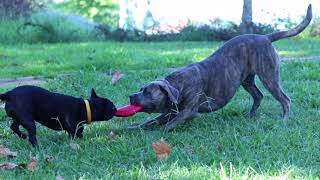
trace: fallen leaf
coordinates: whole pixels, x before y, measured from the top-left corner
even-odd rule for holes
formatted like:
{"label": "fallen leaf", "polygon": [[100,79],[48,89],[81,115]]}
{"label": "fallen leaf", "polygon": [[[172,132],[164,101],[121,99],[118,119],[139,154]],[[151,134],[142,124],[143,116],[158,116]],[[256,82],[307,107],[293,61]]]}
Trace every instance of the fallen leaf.
{"label": "fallen leaf", "polygon": [[14,169],[18,167],[18,165],[14,163],[6,162],[7,163],[0,164],[0,171],[14,170]]}
{"label": "fallen leaf", "polygon": [[112,84],[114,84],[121,79],[124,75],[125,74],[123,74],[119,71],[115,71],[112,76],[111,83]]}
{"label": "fallen leaf", "polygon": [[75,143],[70,143],[70,147],[75,150],[79,150],[80,149],[80,145]]}
{"label": "fallen leaf", "polygon": [[29,161],[27,165],[27,169],[30,171],[34,171],[36,169],[37,165],[37,159],[35,157],[31,156],[30,157]]}
{"label": "fallen leaf", "polygon": [[45,159],[46,162],[51,162],[53,160],[53,156],[47,155]]}
{"label": "fallen leaf", "polygon": [[165,142],[163,138],[162,137],[158,143],[153,143],[152,145],[153,149],[155,152],[157,156],[158,160],[162,160],[167,158],[171,152],[171,148],[170,145]]}
{"label": "fallen leaf", "polygon": [[0,154],[5,156],[12,157],[16,157],[17,156],[17,152],[13,152],[6,148],[2,145],[0,145]]}
{"label": "fallen leaf", "polygon": [[18,167],[22,169],[26,169],[27,167],[27,163],[20,163],[19,162]]}
{"label": "fallen leaf", "polygon": [[119,136],[116,134],[115,134],[112,130],[109,134],[109,138],[111,139],[115,139]]}
{"label": "fallen leaf", "polygon": [[193,154],[194,152],[192,145],[188,144],[186,147],[186,149],[188,153],[189,154]]}
{"label": "fallen leaf", "polygon": [[64,178],[62,176],[58,175],[57,177],[56,175],[56,180],[64,180]]}

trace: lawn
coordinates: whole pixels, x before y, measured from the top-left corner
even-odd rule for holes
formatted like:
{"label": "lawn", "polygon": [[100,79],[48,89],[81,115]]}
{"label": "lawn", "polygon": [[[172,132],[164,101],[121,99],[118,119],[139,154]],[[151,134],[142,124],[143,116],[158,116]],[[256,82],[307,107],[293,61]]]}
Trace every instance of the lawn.
{"label": "lawn", "polygon": [[[203,114],[189,123],[178,127],[174,131],[167,133],[161,128],[150,131],[127,131],[124,127],[134,122],[138,122],[157,115],[140,113],[130,118],[114,118],[108,122],[94,123],[85,128],[83,139],[72,140],[66,133],[53,131],[38,125],[38,134],[39,150],[33,149],[26,140],[18,139],[10,130],[10,120],[1,108],[0,115],[0,144],[18,153],[17,158],[0,157],[0,163],[9,161],[18,163],[28,161],[30,153],[38,159],[37,169],[33,172],[21,169],[0,173],[0,179],[53,179],[59,175],[67,179],[180,179],[222,179],[228,176],[237,179],[257,178],[264,179],[277,177],[293,179],[312,179],[320,177],[320,102],[319,94],[320,84],[320,57],[307,61],[286,61],[281,64],[281,77],[283,87],[292,100],[292,110],[287,124],[282,121],[280,104],[257,82],[265,97],[256,117],[248,120],[244,115],[251,108],[252,98],[241,88],[229,104],[221,110],[208,114]],[[21,45],[0,45],[0,78],[7,78],[29,76],[45,76],[50,81],[42,86],[54,91],[85,98],[89,96],[91,86],[95,88],[97,93],[112,100],[119,106],[127,104],[129,95],[138,90],[143,83],[166,76],[172,69],[203,59],[219,47],[223,43],[215,42],[182,42],[136,43],[97,42],[92,43]],[[274,44],[282,57],[319,56],[320,39],[287,39]],[[151,145],[163,138],[171,145],[172,151],[166,160],[158,161]],[[110,84],[110,73],[119,70],[125,75],[115,86]],[[70,142],[79,144],[81,148],[76,151],[69,146]],[[48,163],[44,160],[48,154],[54,159]],[[112,130],[118,136],[114,138],[109,135]],[[67,76],[57,76],[60,74],[67,74]],[[1,92],[9,88],[1,88]]]}

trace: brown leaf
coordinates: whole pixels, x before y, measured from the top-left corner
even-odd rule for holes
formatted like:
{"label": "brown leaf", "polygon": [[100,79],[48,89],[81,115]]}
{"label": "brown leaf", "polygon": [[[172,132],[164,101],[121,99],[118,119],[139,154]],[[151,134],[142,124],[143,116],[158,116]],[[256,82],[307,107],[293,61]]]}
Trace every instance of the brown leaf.
{"label": "brown leaf", "polygon": [[123,74],[119,71],[115,71],[112,76],[111,83],[112,84],[114,84],[121,79],[124,75],[125,74]]}
{"label": "brown leaf", "polygon": [[0,145],[0,154],[5,156],[12,157],[16,157],[17,156],[17,152],[13,152],[6,148],[2,145]]}
{"label": "brown leaf", "polygon": [[45,161],[49,163],[50,162],[53,160],[53,156],[47,155],[45,159]]}
{"label": "brown leaf", "polygon": [[75,150],[79,150],[80,149],[80,145],[75,143],[70,143],[70,147]]}
{"label": "brown leaf", "polygon": [[0,164],[0,172],[3,171],[13,170],[18,167],[18,165],[14,163],[6,162],[7,163]]}
{"label": "brown leaf", "polygon": [[37,165],[37,159],[35,157],[31,156],[30,157],[29,161],[27,165],[27,169],[30,171],[34,171],[36,169]]}
{"label": "brown leaf", "polygon": [[57,177],[56,175],[56,180],[64,180],[64,178],[62,176],[58,175]]}
{"label": "brown leaf", "polygon": [[193,149],[192,145],[188,144],[186,147],[186,149],[188,153],[189,154],[193,154],[194,153],[194,149]]}
{"label": "brown leaf", "polygon": [[158,160],[162,160],[167,158],[171,152],[171,148],[170,145],[165,142],[163,138],[161,138],[159,142],[155,143],[152,144],[153,149],[155,152],[157,156]]}
{"label": "brown leaf", "polygon": [[118,138],[118,135],[112,131],[109,133],[109,137],[110,139],[114,139]]}

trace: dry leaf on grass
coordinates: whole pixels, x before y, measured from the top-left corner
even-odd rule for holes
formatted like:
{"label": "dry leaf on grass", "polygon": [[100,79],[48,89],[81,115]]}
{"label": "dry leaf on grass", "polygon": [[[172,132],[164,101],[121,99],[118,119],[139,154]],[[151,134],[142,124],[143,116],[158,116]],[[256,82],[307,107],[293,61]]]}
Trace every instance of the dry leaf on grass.
{"label": "dry leaf on grass", "polygon": [[13,170],[18,167],[18,165],[14,163],[6,162],[7,163],[0,164],[0,172],[3,171]]}
{"label": "dry leaf on grass", "polygon": [[80,145],[75,143],[70,143],[70,147],[75,150],[79,150],[80,149]]}
{"label": "dry leaf on grass", "polygon": [[115,139],[118,138],[118,135],[112,131],[110,132],[108,137],[111,139]]}
{"label": "dry leaf on grass", "polygon": [[46,162],[51,162],[53,160],[53,156],[47,155],[45,159]]}
{"label": "dry leaf on grass", "polygon": [[35,157],[31,156],[30,157],[29,161],[27,165],[27,169],[30,171],[34,171],[36,169],[37,165],[37,159]]}
{"label": "dry leaf on grass", "polygon": [[17,152],[13,152],[6,148],[2,145],[0,145],[0,154],[5,156],[12,157],[16,157],[17,156]]}
{"label": "dry leaf on grass", "polygon": [[161,138],[159,142],[155,143],[152,144],[153,149],[155,152],[157,156],[158,160],[162,160],[167,158],[171,152],[171,148],[170,145],[165,142],[163,138]]}
{"label": "dry leaf on grass", "polygon": [[119,71],[115,71],[112,75],[111,84],[114,84],[121,79],[124,75],[125,74],[123,74]]}
{"label": "dry leaf on grass", "polygon": [[57,177],[56,175],[56,180],[64,180],[64,178],[62,176],[58,175]]}
{"label": "dry leaf on grass", "polygon": [[186,152],[187,150],[188,154],[193,154],[194,153],[194,149],[193,149],[192,145],[188,144],[186,147]]}

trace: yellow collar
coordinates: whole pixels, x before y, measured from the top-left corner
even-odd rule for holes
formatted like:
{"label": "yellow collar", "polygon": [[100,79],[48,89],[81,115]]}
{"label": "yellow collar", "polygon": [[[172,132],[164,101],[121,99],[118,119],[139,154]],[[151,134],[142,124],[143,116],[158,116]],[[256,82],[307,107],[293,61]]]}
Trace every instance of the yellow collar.
{"label": "yellow collar", "polygon": [[86,106],[87,118],[87,123],[90,124],[92,120],[92,116],[89,102],[88,100],[84,100]]}

